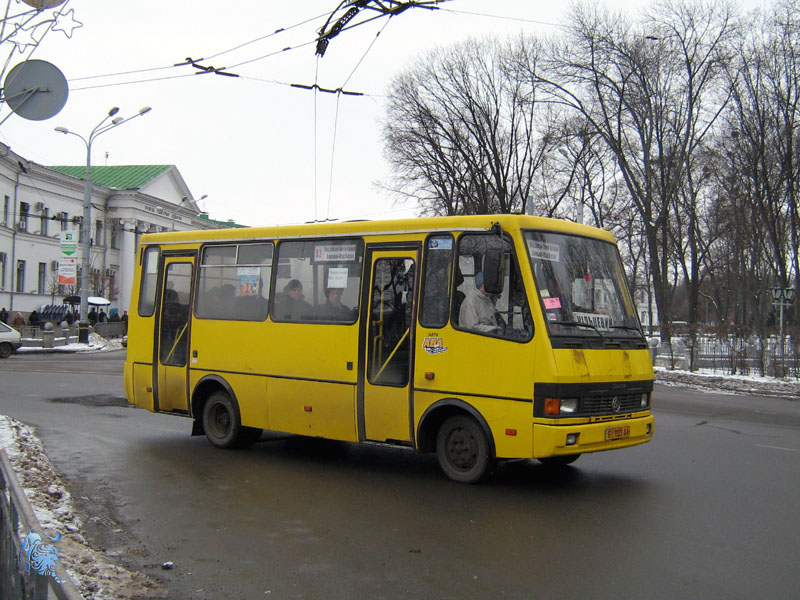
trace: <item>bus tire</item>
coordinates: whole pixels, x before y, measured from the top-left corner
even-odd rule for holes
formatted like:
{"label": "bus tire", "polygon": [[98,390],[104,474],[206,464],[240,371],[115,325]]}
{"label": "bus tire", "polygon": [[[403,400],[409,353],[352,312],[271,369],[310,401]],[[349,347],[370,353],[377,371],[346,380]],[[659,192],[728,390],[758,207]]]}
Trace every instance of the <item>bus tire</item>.
{"label": "bus tire", "polygon": [[439,429],[437,435],[436,448],[437,456],[440,467],[446,476],[454,481],[462,483],[475,483],[483,479],[491,470],[494,461],[490,450],[489,441],[484,431],[474,419],[466,415],[457,415],[446,419]]}
{"label": "bus tire", "polygon": [[4,359],[9,357],[13,352],[13,348],[10,343],[0,343],[0,358]]}
{"label": "bus tire", "polygon": [[573,463],[581,456],[577,453],[575,454],[563,455],[539,458],[537,460],[545,466],[558,468],[559,467],[563,467]]}
{"label": "bus tire", "polygon": [[210,395],[205,404],[203,411],[203,426],[207,438],[213,445],[223,449],[240,448],[246,447],[258,441],[261,435],[261,429],[242,426],[239,412],[234,400],[226,393],[222,391],[216,391]]}

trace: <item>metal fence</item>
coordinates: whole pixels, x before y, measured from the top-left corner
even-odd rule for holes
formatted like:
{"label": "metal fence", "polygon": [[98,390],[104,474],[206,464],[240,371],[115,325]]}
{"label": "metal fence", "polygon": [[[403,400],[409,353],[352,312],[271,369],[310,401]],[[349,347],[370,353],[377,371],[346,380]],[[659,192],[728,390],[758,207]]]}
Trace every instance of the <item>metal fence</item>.
{"label": "metal fence", "polygon": [[707,336],[698,336],[692,348],[690,338],[680,337],[673,338],[673,345],[662,344],[656,352],[655,364],[672,368],[691,369],[702,369],[725,374],[733,374],[800,378],[800,350],[797,343],[790,338],[786,338],[782,347],[777,335],[767,338],[732,336]]}
{"label": "metal fence", "polygon": [[61,564],[56,562],[55,571],[58,579],[35,572],[25,573],[21,555],[23,537],[31,533],[35,533],[46,539],[38,521],[16,477],[5,450],[0,447],[0,600],[45,600],[55,598],[59,600],[83,600],[81,595]]}

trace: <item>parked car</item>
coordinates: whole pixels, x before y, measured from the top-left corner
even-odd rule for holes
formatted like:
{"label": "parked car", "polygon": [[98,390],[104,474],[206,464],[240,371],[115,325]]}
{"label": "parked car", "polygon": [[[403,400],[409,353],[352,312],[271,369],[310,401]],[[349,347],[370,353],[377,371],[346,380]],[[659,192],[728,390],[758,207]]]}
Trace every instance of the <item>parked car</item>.
{"label": "parked car", "polygon": [[4,323],[0,322],[0,358],[6,358],[18,350],[22,345],[20,332]]}

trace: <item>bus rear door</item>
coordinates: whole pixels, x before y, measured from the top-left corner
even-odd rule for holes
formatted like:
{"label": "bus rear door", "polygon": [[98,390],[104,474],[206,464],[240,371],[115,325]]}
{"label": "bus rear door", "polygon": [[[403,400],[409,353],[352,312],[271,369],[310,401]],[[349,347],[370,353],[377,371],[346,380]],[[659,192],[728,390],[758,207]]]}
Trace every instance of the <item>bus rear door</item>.
{"label": "bus rear door", "polygon": [[194,257],[164,257],[164,277],[162,287],[157,332],[157,349],[158,357],[155,370],[156,387],[155,402],[155,411],[188,413],[188,363],[191,305],[192,280]]}
{"label": "bus rear door", "polygon": [[413,364],[413,341],[416,307],[415,302],[416,268],[419,261],[419,250],[414,246],[398,250],[368,249],[366,261],[370,272],[361,305],[366,308],[362,316],[363,331],[361,336],[359,401],[358,422],[360,439],[376,441],[412,442],[412,429],[411,368]]}

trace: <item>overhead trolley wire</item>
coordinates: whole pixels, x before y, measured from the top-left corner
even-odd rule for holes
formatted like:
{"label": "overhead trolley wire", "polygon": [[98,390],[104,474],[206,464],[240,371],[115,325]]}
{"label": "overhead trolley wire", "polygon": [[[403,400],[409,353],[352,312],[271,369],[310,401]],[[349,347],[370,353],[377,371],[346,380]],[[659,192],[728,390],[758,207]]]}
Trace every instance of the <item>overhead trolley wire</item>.
{"label": "overhead trolley wire", "polygon": [[355,94],[355,93],[341,91],[348,83],[372,49],[381,34],[386,28],[394,15],[390,15],[383,27],[377,33],[340,88],[337,97],[335,112],[332,145],[328,195],[325,218],[329,220],[330,214],[330,208],[332,196],[333,179],[334,171],[334,164],[336,153],[336,148],[340,100],[342,95],[346,93]]}
{"label": "overhead trolley wire", "polygon": [[[203,58],[193,60],[189,59],[181,63],[134,70],[72,78],[68,81],[73,82],[115,77],[121,77],[158,71],[172,70],[182,66],[191,65],[201,69],[197,64],[201,61],[207,61],[235,51],[250,45],[296,28],[327,16],[322,14],[304,20],[293,25],[277,29],[273,32]],[[71,91],[78,91],[83,90],[168,80],[209,73],[220,75],[231,75],[225,71],[272,57],[288,51],[302,48],[316,43],[316,39],[292,47],[288,47],[251,59],[242,61],[228,67],[210,68],[206,67],[199,71],[188,74],[169,75],[164,77],[146,78],[129,81],[116,82],[75,88]]]}

